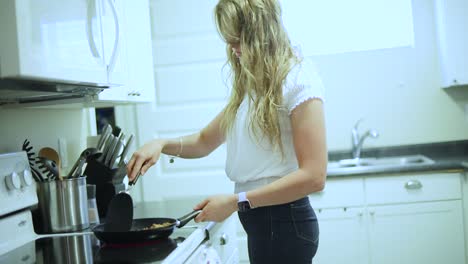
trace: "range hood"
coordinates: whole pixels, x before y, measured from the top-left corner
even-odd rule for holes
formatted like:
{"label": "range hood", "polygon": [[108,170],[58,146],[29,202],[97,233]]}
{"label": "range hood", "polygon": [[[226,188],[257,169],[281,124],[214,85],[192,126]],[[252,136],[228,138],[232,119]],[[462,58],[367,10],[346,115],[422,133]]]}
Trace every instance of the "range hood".
{"label": "range hood", "polygon": [[108,86],[96,86],[96,84],[76,83],[60,83],[47,81],[20,79],[7,78],[3,79],[0,79],[0,106],[18,106],[40,104],[60,104],[60,103],[72,100],[76,102],[87,102],[92,101],[102,91],[109,88]]}

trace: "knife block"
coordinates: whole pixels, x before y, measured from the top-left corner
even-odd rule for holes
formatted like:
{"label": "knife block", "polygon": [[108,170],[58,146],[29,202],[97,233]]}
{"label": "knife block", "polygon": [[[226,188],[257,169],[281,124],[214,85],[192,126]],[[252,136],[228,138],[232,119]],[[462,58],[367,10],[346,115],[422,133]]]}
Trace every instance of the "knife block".
{"label": "knife block", "polygon": [[121,191],[125,191],[125,185],[123,182],[123,180],[126,175],[126,165],[118,168],[111,169],[102,163],[96,160],[92,160],[88,162],[84,173],[87,177],[87,183],[90,184],[96,185],[96,200],[98,212],[100,218],[105,218],[109,204],[113,197]]}

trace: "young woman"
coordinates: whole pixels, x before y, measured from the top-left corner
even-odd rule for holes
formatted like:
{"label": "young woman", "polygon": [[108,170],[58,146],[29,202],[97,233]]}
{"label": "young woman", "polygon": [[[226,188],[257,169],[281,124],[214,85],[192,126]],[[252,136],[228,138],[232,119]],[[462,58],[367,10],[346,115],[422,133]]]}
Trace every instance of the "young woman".
{"label": "young woman", "polygon": [[323,86],[314,68],[299,55],[292,46],[282,23],[280,6],[277,0],[220,0],[215,9],[216,26],[227,45],[228,62],[232,71],[232,94],[225,108],[204,128],[198,133],[174,139],[157,139],[149,142],[134,153],[128,165],[128,178],[133,179],[139,171],[143,174],[157,162],[161,153],[186,158],[197,158],[206,156],[223,143],[227,144],[226,174],[235,184],[235,193],[209,197],[194,207],[203,210],[194,221],[222,221],[236,211],[248,236],[249,256],[251,263],[311,263],[317,249],[319,233],[317,219],[307,196],[324,188],[326,176],[327,155],[323,107]]}

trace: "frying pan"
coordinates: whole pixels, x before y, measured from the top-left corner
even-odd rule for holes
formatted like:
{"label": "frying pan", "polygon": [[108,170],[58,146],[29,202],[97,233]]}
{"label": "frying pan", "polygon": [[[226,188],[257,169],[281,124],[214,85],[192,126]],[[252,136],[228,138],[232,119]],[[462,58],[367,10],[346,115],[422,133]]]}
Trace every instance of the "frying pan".
{"label": "frying pan", "polygon": [[[92,230],[96,237],[104,243],[113,244],[119,244],[138,243],[156,239],[165,238],[169,237],[173,232],[176,227],[181,228],[196,217],[202,210],[196,210],[177,219],[171,218],[149,218],[135,219],[133,220],[131,229],[127,231],[107,231],[106,228],[105,223],[95,226]],[[167,226],[158,228],[146,229],[143,228],[149,228],[152,224],[163,224],[165,223],[170,223]]]}

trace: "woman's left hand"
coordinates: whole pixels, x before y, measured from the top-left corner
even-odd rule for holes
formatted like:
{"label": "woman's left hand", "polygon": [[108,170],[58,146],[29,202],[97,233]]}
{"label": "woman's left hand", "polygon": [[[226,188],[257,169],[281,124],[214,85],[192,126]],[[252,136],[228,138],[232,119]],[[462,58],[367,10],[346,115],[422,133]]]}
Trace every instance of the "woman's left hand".
{"label": "woman's left hand", "polygon": [[220,195],[212,196],[206,199],[194,207],[194,210],[198,210],[202,209],[202,212],[195,218],[195,222],[201,222],[208,221],[221,222],[230,216],[233,212],[237,211],[237,195],[233,194],[229,195]]}

